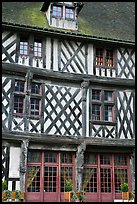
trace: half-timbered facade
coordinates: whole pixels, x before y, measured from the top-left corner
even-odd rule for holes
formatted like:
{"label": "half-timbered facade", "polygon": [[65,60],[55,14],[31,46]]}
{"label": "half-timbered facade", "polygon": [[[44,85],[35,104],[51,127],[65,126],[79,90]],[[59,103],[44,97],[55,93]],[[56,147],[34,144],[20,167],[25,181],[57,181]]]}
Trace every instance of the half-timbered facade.
{"label": "half-timbered facade", "polygon": [[[124,181],[129,184],[129,191],[135,191],[135,160],[134,156],[135,142],[135,54],[134,25],[134,2],[128,2],[16,2],[3,2],[2,7],[2,121],[2,179],[8,181],[8,190],[20,190],[25,192],[25,201],[30,202],[64,202],[64,187],[66,179],[72,179],[74,188],[78,190],[82,189],[86,190],[86,202],[112,202],[116,199],[121,199],[120,183]],[[125,16],[122,15],[125,8]],[[109,17],[104,15],[108,13]]]}

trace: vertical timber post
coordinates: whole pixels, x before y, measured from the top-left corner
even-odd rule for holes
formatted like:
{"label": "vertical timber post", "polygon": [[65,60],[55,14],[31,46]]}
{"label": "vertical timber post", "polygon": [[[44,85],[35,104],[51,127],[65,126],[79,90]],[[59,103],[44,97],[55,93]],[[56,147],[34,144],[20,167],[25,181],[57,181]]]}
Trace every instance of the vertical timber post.
{"label": "vertical timber post", "polygon": [[25,140],[23,140],[21,144],[21,153],[20,157],[21,155],[20,166],[20,188],[21,192],[24,192],[25,194],[25,188],[26,174],[27,157],[28,152],[28,148],[29,140],[27,139]]}
{"label": "vertical timber post", "polygon": [[132,184],[131,182],[132,190],[130,191],[135,192],[135,149],[134,149],[130,159],[130,166],[131,172],[131,176]]}
{"label": "vertical timber post", "polygon": [[86,123],[87,125],[86,120],[86,107],[87,103],[86,105],[87,97],[87,90],[89,86],[89,81],[85,81],[87,80],[83,81],[81,84],[82,92],[82,137],[85,137],[86,135]]}
{"label": "vertical timber post", "polygon": [[76,190],[78,191],[83,190],[82,187],[82,181],[84,162],[84,154],[86,147],[86,143],[84,142],[82,143],[78,146],[78,147],[76,155],[76,188],[77,188]]}

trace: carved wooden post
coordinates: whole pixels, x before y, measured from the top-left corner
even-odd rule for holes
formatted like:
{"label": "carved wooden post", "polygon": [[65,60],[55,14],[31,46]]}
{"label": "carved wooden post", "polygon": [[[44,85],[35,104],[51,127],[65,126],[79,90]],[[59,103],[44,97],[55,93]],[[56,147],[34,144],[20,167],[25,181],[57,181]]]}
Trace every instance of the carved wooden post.
{"label": "carved wooden post", "polygon": [[82,137],[85,137],[86,135],[86,106],[87,94],[87,90],[89,85],[89,81],[85,81],[81,83],[82,91]]}
{"label": "carved wooden post", "polygon": [[135,150],[134,150],[131,156],[130,161],[131,177],[132,177],[132,192],[135,192]]}
{"label": "carved wooden post", "polygon": [[77,169],[76,176],[77,174],[76,179],[76,184],[77,188],[76,190],[80,191],[82,188],[82,178],[83,172],[84,158],[84,152],[86,148],[86,143],[84,142],[82,143],[78,146],[76,158],[76,165]]}
{"label": "carved wooden post", "polygon": [[23,140],[21,144],[21,153],[20,157],[21,155],[20,166],[20,190],[23,192],[25,192],[25,187],[26,173],[27,158],[28,151],[28,147],[29,141],[26,139],[27,140]]}

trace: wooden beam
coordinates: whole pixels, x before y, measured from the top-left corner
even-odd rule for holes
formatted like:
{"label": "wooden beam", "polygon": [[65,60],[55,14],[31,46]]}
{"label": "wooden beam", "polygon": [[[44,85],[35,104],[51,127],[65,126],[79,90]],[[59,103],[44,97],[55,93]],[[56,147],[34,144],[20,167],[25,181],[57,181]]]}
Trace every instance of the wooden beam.
{"label": "wooden beam", "polygon": [[36,76],[42,79],[45,79],[45,77],[48,79],[64,81],[66,82],[66,80],[69,82],[78,83],[82,83],[84,79],[89,80],[89,82],[93,84],[91,85],[95,85],[97,84],[101,86],[103,85],[105,86],[106,84],[111,86],[118,87],[122,87],[130,89],[131,88],[135,89],[135,80],[129,79],[114,78],[100,77],[95,76],[91,75],[81,74],[65,73],[59,72],[54,71],[45,69],[37,68],[29,66],[19,65],[20,64],[2,62],[2,73],[14,75],[26,75],[27,71],[29,71],[33,73],[34,77]]}
{"label": "wooden beam", "polygon": [[2,139],[12,140],[16,140],[20,141],[23,139],[29,139],[30,142],[42,143],[45,142],[46,144],[49,143],[55,144],[53,143],[60,144],[71,144],[78,145],[85,141],[86,144],[92,146],[110,147],[114,146],[113,147],[117,146],[118,147],[135,147],[135,139],[117,139],[99,138],[87,137],[83,138],[80,136],[74,137],[76,136],[67,136],[51,135],[42,133],[40,134],[31,133],[21,132],[23,133],[13,131],[8,133],[3,132],[2,135]]}

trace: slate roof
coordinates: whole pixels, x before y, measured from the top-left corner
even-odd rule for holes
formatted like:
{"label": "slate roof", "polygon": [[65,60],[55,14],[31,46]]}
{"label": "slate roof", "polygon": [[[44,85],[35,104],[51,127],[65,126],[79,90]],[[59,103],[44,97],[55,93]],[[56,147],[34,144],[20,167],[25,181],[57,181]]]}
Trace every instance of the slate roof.
{"label": "slate roof", "polygon": [[46,18],[42,11],[40,11],[44,2],[2,2],[2,23],[18,24],[20,26],[34,26],[38,28],[36,29],[42,28],[52,30],[55,32],[60,30],[65,32],[66,34],[73,33],[79,35],[95,36],[97,38],[107,38],[116,40],[120,40],[135,43],[135,2],[85,2],[83,7],[79,13],[78,18],[78,27],[79,27],[78,31],[73,31],[50,27],[49,26]]}

